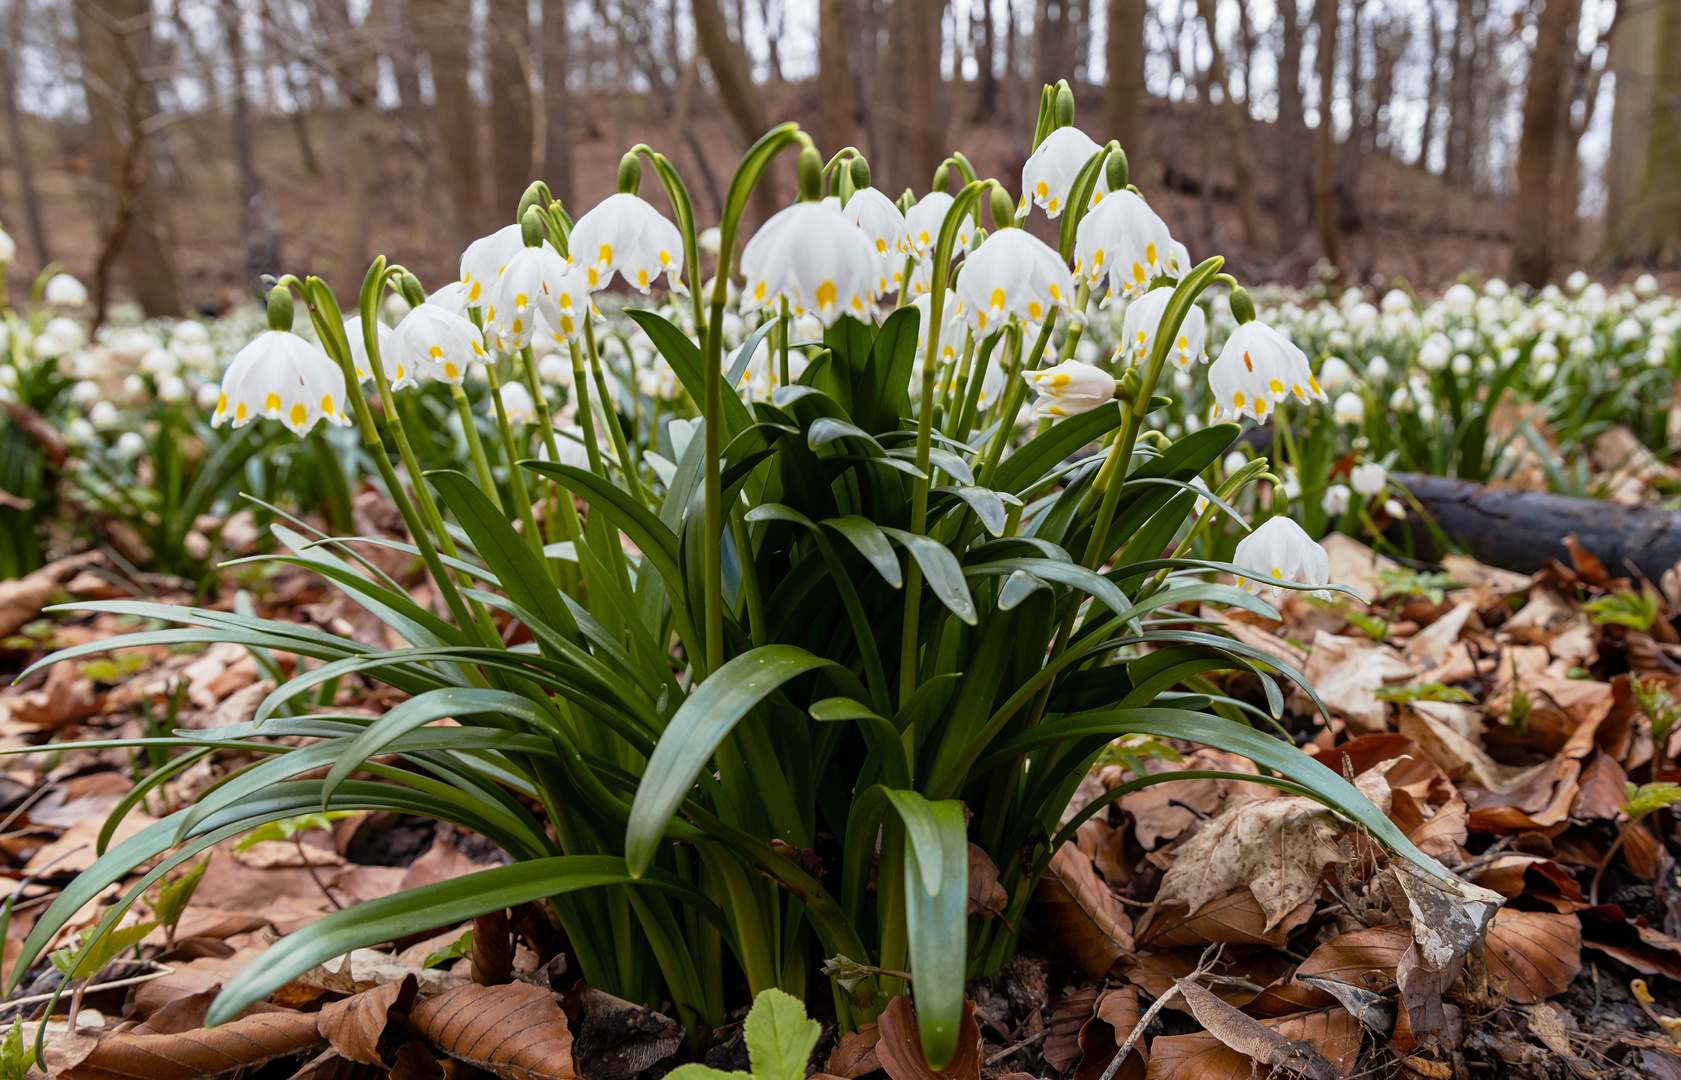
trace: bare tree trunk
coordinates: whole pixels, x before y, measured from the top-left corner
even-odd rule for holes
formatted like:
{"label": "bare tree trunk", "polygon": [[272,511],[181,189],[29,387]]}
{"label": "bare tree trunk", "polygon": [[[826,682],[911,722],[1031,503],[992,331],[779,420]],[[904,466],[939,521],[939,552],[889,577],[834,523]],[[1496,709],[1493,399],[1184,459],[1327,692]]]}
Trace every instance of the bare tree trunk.
{"label": "bare tree trunk", "polygon": [[1319,28],[1317,63],[1319,82],[1318,122],[1314,143],[1314,207],[1318,236],[1323,256],[1334,269],[1340,267],[1340,211],[1337,194],[1336,149],[1333,110],[1334,106],[1338,40],[1340,36],[1340,0],[1317,0],[1316,22]]}
{"label": "bare tree trunk", "polygon": [[111,218],[105,229],[94,279],[95,324],[101,323],[108,300],[109,275],[119,254],[125,261],[129,288],[149,316],[179,316],[185,309],[184,291],[174,257],[173,242],[164,195],[144,124],[151,110],[151,94],[143,79],[150,55],[149,6],[142,0],[81,0],[74,8],[85,93],[97,133],[97,147],[102,169],[111,187]]}
{"label": "bare tree trunk", "polygon": [[1681,262],[1681,106],[1681,0],[1657,0],[1650,4],[1639,5],[1622,17],[1612,40],[1611,65],[1617,76],[1611,152],[1607,165],[1607,253],[1624,263]]}
{"label": "bare tree trunk", "polygon": [[1469,183],[1474,120],[1471,87],[1476,57],[1476,43],[1472,0],[1456,0],[1456,12],[1450,58],[1451,63],[1448,94],[1449,120],[1444,176],[1450,186],[1461,187]]}
{"label": "bare tree trunk", "polygon": [[1141,148],[1137,145],[1139,109],[1144,93],[1144,28],[1147,0],[1108,0],[1108,34],[1105,53],[1108,84],[1105,95],[1105,125],[1108,135],[1119,142],[1124,150],[1136,155]]}
{"label": "bare tree trunk", "polygon": [[905,93],[899,105],[906,113],[905,131],[910,143],[911,186],[919,190],[928,183],[943,158],[940,90],[941,17],[945,0],[897,0],[896,6],[905,8],[904,65]]}
{"label": "bare tree trunk", "polygon": [[430,63],[434,92],[433,111],[453,216],[449,258],[451,264],[467,245],[485,231],[482,226],[483,199],[475,108],[469,83],[470,4],[465,0],[414,0],[414,8]]}
{"label": "bare tree trunk", "polygon": [[490,95],[489,126],[491,142],[492,187],[490,220],[498,223],[511,221],[531,176],[532,119],[531,72],[531,30],[525,0],[490,0],[486,29],[486,75]]}
{"label": "bare tree trunk", "polygon": [[0,48],[0,91],[3,95],[10,141],[27,225],[32,245],[35,250],[37,271],[46,267],[51,261],[47,235],[34,176],[33,160],[17,99],[17,74],[14,56],[23,46],[22,2],[13,0],[8,11],[7,41]]}
{"label": "bare tree trunk", "polygon": [[569,209],[573,198],[572,105],[568,84],[570,70],[569,41],[566,23],[570,0],[543,0],[543,87],[546,136],[542,172],[553,194]]}
{"label": "bare tree trunk", "polygon": [[1279,212],[1281,232],[1285,240],[1281,247],[1295,247],[1309,217],[1304,197],[1305,106],[1301,83],[1302,55],[1305,26],[1300,16],[1299,0],[1281,0],[1282,42],[1278,88],[1279,105],[1278,136],[1280,147]]}
{"label": "bare tree trunk", "polygon": [[246,285],[256,294],[262,274],[277,272],[278,254],[278,230],[269,228],[274,218],[265,203],[265,192],[255,163],[251,132],[245,49],[242,28],[242,13],[237,0],[220,0],[218,8],[228,54],[234,90],[230,108],[234,157],[240,180],[241,223],[245,250]]}
{"label": "bare tree trunk", "polygon": [[[751,145],[770,127],[762,97],[752,81],[750,60],[742,44],[729,36],[726,20],[717,0],[691,0],[697,44],[708,65],[723,103],[745,142]],[[775,190],[774,175],[768,170],[758,184],[754,199],[755,210],[760,221],[767,219],[780,205]]]}
{"label": "bare tree trunk", "polygon": [[[981,21],[984,47],[979,65],[979,86],[974,117],[977,123],[989,120],[996,114],[999,82],[995,67],[999,58],[995,23],[989,0],[979,0],[982,13]],[[1143,0],[1127,0],[1141,4]]]}
{"label": "bare tree trunk", "polygon": [[1036,55],[1036,72],[1040,83],[1053,84],[1061,78],[1073,79],[1074,36],[1074,17],[1079,0],[1037,0],[1035,11],[1033,38]]}
{"label": "bare tree trunk", "polygon": [[[1247,106],[1234,95],[1216,30],[1217,14],[1216,0],[1198,0],[1198,6],[1208,36],[1210,51],[1208,83],[1221,89],[1223,100],[1221,108],[1230,149],[1237,204],[1245,246],[1253,253],[1264,254],[1268,249],[1262,228],[1249,140]],[[1209,106],[1214,107],[1210,93]]]}
{"label": "bare tree trunk", "polygon": [[1538,0],[1544,4],[1538,17],[1536,41],[1528,74],[1518,158],[1518,189],[1514,204],[1514,243],[1512,273],[1517,280],[1539,287],[1551,277],[1557,256],[1554,215],[1556,170],[1561,122],[1566,105],[1563,85],[1567,71],[1565,62],[1574,46],[1569,32],[1576,24],[1581,0]]}
{"label": "bare tree trunk", "polygon": [[1420,149],[1416,164],[1421,170],[1428,171],[1431,148],[1436,136],[1438,127],[1438,102],[1440,86],[1441,47],[1442,33],[1440,23],[1439,0],[1427,0],[1429,45],[1424,115],[1420,137]]}
{"label": "bare tree trunk", "polygon": [[854,141],[853,75],[850,62],[852,40],[852,0],[819,0],[819,87],[821,132],[826,152],[830,155]]}

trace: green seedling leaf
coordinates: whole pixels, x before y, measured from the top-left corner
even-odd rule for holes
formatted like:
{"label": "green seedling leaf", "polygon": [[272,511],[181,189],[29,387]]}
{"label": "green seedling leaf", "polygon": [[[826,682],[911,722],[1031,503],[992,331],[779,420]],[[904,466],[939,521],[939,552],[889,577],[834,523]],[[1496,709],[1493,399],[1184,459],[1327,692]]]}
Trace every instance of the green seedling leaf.
{"label": "green seedling leaf", "polygon": [[61,949],[48,956],[55,968],[68,979],[72,980],[92,977],[124,951],[136,945],[161,924],[156,920],[125,928],[112,930],[81,950],[81,959],[77,959],[78,950],[74,948]]}
{"label": "green seedling leaf", "polygon": [[1422,701],[1472,703],[1474,698],[1463,689],[1436,682],[1381,687],[1373,691],[1375,697],[1383,701],[1402,704]]}
{"label": "green seedling leaf", "polygon": [[3,1041],[0,1041],[0,1080],[22,1080],[36,1061],[33,1045],[26,1049],[22,1037],[22,1025],[20,1021],[14,1021]]}
{"label": "green seedling leaf", "polygon": [[422,969],[428,969],[469,956],[473,947],[474,932],[470,927],[454,942],[442,949],[429,953],[422,963]]}
{"label": "green seedling leaf", "polygon": [[772,988],[759,993],[744,1025],[744,1035],[755,1080],[804,1080],[810,1055],[821,1033],[821,1025],[808,1017],[800,1000],[783,991]]}
{"label": "green seedling leaf", "polygon": [[173,930],[202,880],[208,866],[209,855],[197,862],[173,880],[160,885],[157,901],[153,906],[154,914],[160,924]]}
{"label": "green seedling leaf", "polygon": [[254,830],[241,839],[236,846],[238,851],[248,851],[259,843],[271,840],[292,840],[295,835],[317,829],[331,831],[331,822],[352,815],[349,811],[329,811],[308,814],[268,823]]}
{"label": "green seedling leaf", "polygon": [[1596,625],[1616,625],[1644,632],[1649,629],[1658,618],[1660,611],[1660,602],[1657,596],[1647,589],[1637,593],[1626,590],[1619,590],[1584,604],[1583,608]]}
{"label": "green seedling leaf", "polygon": [[1681,784],[1670,782],[1653,782],[1638,786],[1630,782],[1627,786],[1627,798],[1621,808],[1632,819],[1638,819],[1656,811],[1681,802]]}

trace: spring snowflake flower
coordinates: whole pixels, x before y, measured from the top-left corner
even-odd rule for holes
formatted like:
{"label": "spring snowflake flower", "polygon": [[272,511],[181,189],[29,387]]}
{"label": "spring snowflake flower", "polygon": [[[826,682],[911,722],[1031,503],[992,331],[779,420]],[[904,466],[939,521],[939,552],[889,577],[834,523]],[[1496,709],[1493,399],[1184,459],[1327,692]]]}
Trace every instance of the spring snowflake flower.
{"label": "spring snowflake flower", "polygon": [[[359,383],[364,383],[373,378],[373,373],[369,358],[361,316],[355,315],[344,320],[344,328],[355,370]],[[392,333],[391,328],[376,319],[377,344],[388,379],[392,375],[390,364],[390,344]]]}
{"label": "spring snowflake flower", "polygon": [[1385,314],[1396,314],[1413,311],[1413,301],[1410,295],[1399,289],[1390,289],[1380,301],[1381,311]]}
{"label": "spring snowflake flower", "polygon": [[395,374],[392,390],[416,384],[420,375],[459,386],[463,381],[467,370],[473,363],[484,364],[488,359],[479,329],[467,319],[429,301],[412,309],[392,331],[387,369]]}
{"label": "spring snowflake flower", "polygon": [[460,265],[461,296],[467,306],[478,307],[485,303],[487,291],[497,280],[508,261],[524,247],[522,225],[515,224],[504,227],[489,235],[473,241],[462,255]]}
{"label": "spring snowflake flower", "polygon": [[[1303,583],[1314,586],[1330,585],[1329,555],[1295,521],[1286,516],[1275,516],[1268,519],[1238,542],[1231,562],[1254,572],[1254,577],[1238,577],[1237,585],[1257,595],[1269,586],[1275,598],[1284,592],[1277,582]],[[1316,590],[1319,595],[1329,599],[1328,591]]]}
{"label": "spring snowflake flower", "polygon": [[[1129,304],[1124,315],[1115,361],[1119,364],[1143,366],[1152,352],[1163,315],[1175,289],[1170,287],[1164,286],[1150,291]],[[1206,316],[1200,307],[1192,305],[1187,311],[1178,333],[1167,352],[1168,359],[1181,370],[1188,370],[1198,361],[1206,362]]]}
{"label": "spring snowflake flower", "polygon": [[15,241],[2,229],[0,229],[0,267],[9,264],[15,259],[16,251]]}
{"label": "spring snowflake flower", "polygon": [[1452,351],[1452,343],[1444,334],[1436,333],[1426,338],[1419,348],[1417,358],[1419,365],[1428,371],[1437,372],[1447,367]]}
{"label": "spring snowflake flower", "polygon": [[666,275],[669,287],[676,292],[687,292],[680,279],[684,258],[682,238],[678,228],[638,195],[620,192],[609,196],[577,221],[569,240],[572,265],[585,268],[588,287],[593,290],[607,286],[615,272],[646,296],[654,280],[662,273]]}
{"label": "spring snowflake flower", "polygon": [[[946,192],[931,192],[913,205],[906,215],[906,234],[901,246],[901,255],[923,260],[932,248],[948,211],[955,198]],[[966,214],[959,223],[954,253],[969,250],[973,237],[974,219]]]}
{"label": "spring snowflake flower", "polygon": [[261,333],[237,353],[222,379],[220,394],[211,421],[213,427],[229,421],[236,429],[261,416],[279,420],[300,437],[309,432],[320,419],[342,427],[351,424],[344,411],[345,381],[341,370],[320,347],[288,331],[268,330]]}
{"label": "spring snowflake flower", "polygon": [[1388,474],[1382,465],[1375,462],[1365,462],[1352,467],[1350,474],[1350,483],[1354,491],[1360,495],[1369,497],[1381,493],[1387,486]]}
{"label": "spring snowflake flower", "polygon": [[1023,371],[1023,376],[1038,395],[1033,412],[1033,416],[1058,418],[1086,413],[1113,401],[1116,390],[1116,380],[1100,369],[1069,359],[1047,370]]}
{"label": "spring snowflake flower", "polygon": [[1068,270],[1055,250],[1018,227],[998,230],[966,258],[966,267],[958,279],[956,291],[962,316],[978,338],[1010,321],[1035,324],[1041,323],[1054,307],[1073,317],[1073,282]]}
{"label": "spring snowflake flower", "polygon": [[799,202],[774,214],[744,247],[740,263],[745,285],[739,312],[744,316],[785,298],[794,314],[813,313],[827,328],[845,313],[864,321],[874,314],[880,271],[879,255],[869,238],[830,203]]}
{"label": "spring snowflake flower", "polygon": [[1443,302],[1451,310],[1462,315],[1470,314],[1477,298],[1475,290],[1465,283],[1461,282],[1449,287],[1443,295]]}
{"label": "spring snowflake flower", "polygon": [[130,461],[137,458],[146,451],[147,445],[145,437],[136,431],[129,431],[121,434],[113,447],[113,454],[121,460]]}
{"label": "spring snowflake flower", "polygon": [[1318,376],[1321,385],[1328,390],[1335,390],[1354,382],[1354,375],[1351,367],[1339,356],[1330,356],[1322,363]]}
{"label": "spring snowflake flower", "polygon": [[1338,396],[1333,405],[1333,421],[1338,424],[1359,424],[1364,420],[1365,412],[1364,400],[1356,393],[1348,391]]}
{"label": "spring snowflake flower", "polygon": [[[81,380],[72,385],[68,396],[71,403],[80,407],[88,406],[100,400],[103,395],[103,390],[97,382],[90,380]],[[7,367],[5,370],[10,371],[15,370]]]}
{"label": "spring snowflake flower", "polygon": [[[937,362],[943,365],[951,364],[960,358],[965,339],[965,335],[960,314],[958,310],[959,304],[955,293],[948,288],[943,307],[943,325],[940,329],[937,351]],[[912,301],[912,306],[919,311],[919,334],[912,377],[912,386],[920,386],[921,365],[925,361],[930,320],[931,294],[925,294]],[[951,373],[955,378],[955,368]]]}
{"label": "spring snowflake flower", "polygon": [[[1057,129],[1048,134],[1027,160],[1022,169],[1021,198],[1016,211],[1017,221],[1025,219],[1029,212],[1029,198],[1052,219],[1059,217],[1066,206],[1073,185],[1079,172],[1101,147],[1082,131],[1071,126]],[[1106,177],[1100,177],[1099,184],[1106,189]]]}
{"label": "spring snowflake flower", "polygon": [[1347,485],[1338,483],[1329,486],[1323,494],[1321,502],[1321,508],[1326,515],[1333,518],[1341,516],[1349,507],[1351,500],[1351,491]]}
{"label": "spring snowflake flower", "polygon": [[1305,354],[1277,329],[1258,321],[1250,321],[1235,329],[1209,370],[1209,385],[1214,404],[1211,419],[1216,422],[1227,419],[1235,420],[1246,415],[1263,422],[1273,406],[1291,396],[1304,404],[1311,400],[1326,401],[1327,397],[1312,373]]}
{"label": "spring snowflake flower", "polygon": [[588,294],[588,285],[585,272],[569,265],[551,247],[542,246],[524,248],[509,260],[501,276],[491,289],[486,314],[486,331],[498,349],[512,352],[529,344],[537,328],[539,312],[550,328],[569,340],[578,332],[581,306]]}
{"label": "spring snowflake flower", "polygon": [[880,276],[877,286],[877,294],[895,291],[902,283],[904,254],[902,248],[907,232],[906,219],[893,202],[876,188],[861,188],[854,192],[842,212],[845,218],[860,228],[874,247],[880,264]]}
{"label": "spring snowflake flower", "polygon": [[1468,354],[1460,353],[1455,355],[1450,365],[1451,371],[1457,376],[1463,377],[1471,372],[1473,367],[1473,360]]}
{"label": "spring snowflake flower", "polygon": [[87,302],[88,296],[86,288],[74,277],[67,273],[59,273],[49,279],[44,289],[44,301],[50,305],[69,307],[79,307]]}
{"label": "spring snowflake flower", "polygon": [[1372,358],[1366,365],[1366,376],[1369,380],[1381,382],[1387,380],[1391,374],[1391,369],[1387,359],[1380,355]]}
{"label": "spring snowflake flower", "polygon": [[1649,273],[1643,273],[1634,281],[1634,290],[1637,296],[1644,298],[1648,298],[1656,295],[1659,287],[1656,277]]}
{"label": "spring snowflake flower", "polygon": [[160,400],[173,403],[185,400],[188,395],[188,388],[186,382],[177,375],[168,375],[158,380],[156,394]]}
{"label": "spring snowflake flower", "polygon": [[1119,295],[1130,298],[1144,294],[1152,278],[1177,273],[1173,241],[1165,224],[1140,196],[1130,191],[1115,192],[1092,208],[1079,223],[1074,250],[1076,276],[1083,273],[1089,286],[1095,291],[1107,276],[1108,288],[1102,303],[1105,307]]}
{"label": "spring snowflake flower", "polygon": [[526,387],[520,382],[508,382],[499,387],[499,395],[506,418],[510,424],[534,424],[538,422],[538,416],[534,401]]}

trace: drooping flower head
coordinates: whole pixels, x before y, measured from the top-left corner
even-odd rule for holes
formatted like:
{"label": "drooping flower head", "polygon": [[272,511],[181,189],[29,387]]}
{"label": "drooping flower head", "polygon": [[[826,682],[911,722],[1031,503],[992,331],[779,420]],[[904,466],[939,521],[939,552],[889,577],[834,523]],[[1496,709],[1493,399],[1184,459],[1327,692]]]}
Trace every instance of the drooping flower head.
{"label": "drooping flower head", "polygon": [[1231,335],[1209,371],[1209,387],[1214,402],[1212,421],[1233,420],[1246,415],[1263,422],[1273,406],[1291,396],[1304,403],[1310,400],[1326,401],[1327,397],[1313,375],[1305,354],[1277,329],[1258,321],[1250,321],[1239,326]]}
{"label": "drooping flower head", "polygon": [[1059,418],[1088,412],[1112,401],[1116,392],[1116,380],[1101,369],[1073,360],[1068,360],[1048,369],[1023,372],[1023,376],[1038,395],[1034,408],[1034,416]]}
{"label": "drooping flower head", "polygon": [[827,327],[845,313],[864,320],[874,315],[881,270],[878,253],[863,231],[841,212],[834,200],[797,202],[773,215],[746,244],[741,257],[741,269],[745,282],[739,311],[744,316],[786,298],[794,315],[812,313]]}
{"label": "drooping flower head", "polygon": [[[344,320],[344,328],[358,381],[365,382],[374,377],[367,348],[361,315],[354,315]],[[388,326],[375,320],[377,342],[382,364],[389,379],[391,372],[388,350],[392,331]]]}
{"label": "drooping flower head", "polygon": [[[963,348],[965,335],[955,293],[948,288],[943,306],[942,318],[937,347],[937,362],[943,365],[955,362],[959,357]],[[932,294],[923,294],[911,302],[920,314],[915,369],[920,372],[922,362],[926,355]],[[919,377],[913,376],[913,384],[920,382]]]}
{"label": "drooping flower head", "polygon": [[[1115,358],[1118,364],[1143,366],[1154,348],[1162,317],[1174,291],[1172,287],[1164,286],[1152,290],[1131,302],[1124,315],[1120,339]],[[1198,361],[1206,362],[1206,317],[1200,307],[1192,305],[1187,311],[1179,330],[1167,353],[1167,358],[1181,370],[1187,370]]]}
{"label": "drooping flower head", "polygon": [[469,366],[474,363],[485,363],[488,359],[479,329],[467,319],[429,301],[410,310],[392,331],[388,369],[395,372],[394,389],[417,383],[419,375],[460,386]]}
{"label": "drooping flower head", "polygon": [[998,230],[968,256],[955,289],[962,317],[979,338],[996,330],[1009,321],[1025,324],[1040,324],[1055,307],[1072,317],[1073,282],[1066,265],[1054,249],[1018,227]]}
{"label": "drooping flower head", "polygon": [[480,307],[486,302],[488,290],[494,285],[508,261],[524,247],[522,226],[513,224],[472,242],[461,257],[460,276],[463,297],[467,306]]}
{"label": "drooping flower head", "polygon": [[904,253],[901,249],[907,230],[906,219],[895,204],[882,193],[870,186],[856,190],[843,208],[843,216],[861,229],[876,251],[880,267],[880,277],[877,290],[878,294],[896,291],[902,283]]}
{"label": "drooping flower head", "polygon": [[533,424],[538,422],[538,416],[533,399],[525,386],[518,382],[509,382],[501,385],[498,392],[505,416],[510,424]]}
{"label": "drooping flower head", "polygon": [[288,331],[270,329],[258,335],[236,355],[223,377],[222,388],[211,421],[213,427],[228,422],[237,429],[259,416],[279,420],[297,435],[307,434],[320,419],[344,427],[350,423],[344,412],[345,381],[341,370],[320,347]]}
{"label": "drooping flower head", "polygon": [[1173,241],[1164,222],[1135,192],[1122,190],[1105,197],[1082,218],[1075,238],[1075,273],[1084,275],[1089,286],[1095,291],[1107,276],[1108,288],[1102,303],[1106,305],[1118,296],[1135,297],[1144,294],[1152,278],[1184,272],[1177,267]]}
{"label": "drooping flower head", "polygon": [[588,288],[584,271],[569,265],[547,244],[524,248],[511,258],[491,291],[486,313],[486,332],[497,348],[510,352],[530,344],[541,313],[550,328],[569,339],[577,332],[577,306],[586,301]]}
{"label": "drooping flower head", "polygon": [[[912,206],[905,216],[906,232],[901,249],[901,256],[910,256],[920,261],[927,257],[939,235],[940,229],[955,198],[946,192],[931,192]],[[973,236],[974,220],[966,214],[958,224],[954,253],[969,250]]]}
{"label": "drooping flower head", "polygon": [[[1047,135],[1023,165],[1021,198],[1016,211],[1017,220],[1025,219],[1029,212],[1029,199],[1052,219],[1059,217],[1067,205],[1073,185],[1079,172],[1101,147],[1082,131],[1072,126],[1056,129]],[[1100,173],[1098,187],[1107,193],[1107,177]]]}
{"label": "drooping flower head", "polygon": [[[1254,577],[1238,577],[1237,585],[1258,596],[1268,587],[1275,597],[1282,594],[1281,582],[1302,583],[1317,586],[1330,584],[1329,554],[1291,518],[1281,515],[1269,518],[1238,542],[1232,561],[1236,565],[1253,571]],[[1322,596],[1329,598],[1328,591],[1316,590]]]}
{"label": "drooping flower head", "polygon": [[608,197],[576,221],[569,239],[571,265],[584,268],[590,290],[607,287],[616,271],[626,282],[646,295],[655,279],[663,272],[672,291],[687,292],[680,279],[684,256],[681,232],[650,204],[635,194],[620,192]]}

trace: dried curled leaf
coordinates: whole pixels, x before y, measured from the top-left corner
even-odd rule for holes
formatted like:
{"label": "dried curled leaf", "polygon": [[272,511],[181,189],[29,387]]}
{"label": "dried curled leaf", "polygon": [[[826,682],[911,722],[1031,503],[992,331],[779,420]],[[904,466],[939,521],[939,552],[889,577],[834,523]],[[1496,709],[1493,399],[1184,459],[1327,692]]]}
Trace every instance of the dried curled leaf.
{"label": "dried curled leaf", "polygon": [[1515,1003],[1532,1004],[1564,990],[1581,969],[1582,927],[1576,914],[1519,911],[1503,907],[1494,917],[1487,939],[1487,965],[1490,980],[1497,988],[1503,981],[1506,993]]}
{"label": "dried curled leaf", "polygon": [[[1138,1025],[1141,1016],[1137,986],[1128,986],[1105,992],[1097,1001],[1095,1014],[1080,1031],[1080,1044],[1081,1057],[1073,1080],[1101,1080],[1118,1050]],[[1141,1080],[1145,1075],[1148,1059],[1144,1042],[1140,1038],[1115,1074],[1112,1080]]]}
{"label": "dried curled leaf", "polygon": [[1237,1010],[1191,979],[1180,979],[1176,985],[1195,1019],[1224,1045],[1252,1059],[1258,1064],[1286,1068],[1314,1080],[1338,1080],[1341,1074],[1329,1061],[1308,1043],[1291,1037]]}
{"label": "dried curled leaf", "polygon": [[551,992],[529,984],[516,983],[493,987],[471,984],[459,986],[420,1003],[410,1015],[410,1028],[445,1054],[509,1080],[577,1080],[572,1055],[572,1037],[565,1015]]}
{"label": "dried curled leaf", "polygon": [[400,1032],[401,1019],[412,1009],[418,987],[417,981],[412,975],[400,980],[324,1006],[319,1015],[319,1029],[340,1056],[357,1063],[390,1067],[399,1046],[405,1041]]}
{"label": "dried curled leaf", "polygon": [[954,1055],[943,1070],[935,1071],[929,1068],[925,1059],[912,1001],[910,995],[900,995],[892,1000],[879,1018],[880,1039],[876,1046],[876,1055],[890,1080],[979,1080],[982,1060],[980,1031],[974,1017],[974,1002],[966,1000]]}
{"label": "dried curled leaf", "polygon": [[1034,914],[1039,924],[1048,929],[1091,980],[1101,979],[1117,961],[1134,947],[1130,920],[1096,872],[1091,860],[1069,841],[1056,853],[1034,894]]}
{"label": "dried curled leaf", "polygon": [[213,1028],[170,1034],[115,1034],[100,1038],[89,1054],[76,1065],[56,1074],[57,1080],[191,1080],[256,1067],[276,1059],[311,1051],[325,1041],[318,1029],[316,1016],[292,1012],[268,1012],[250,1015]]}

